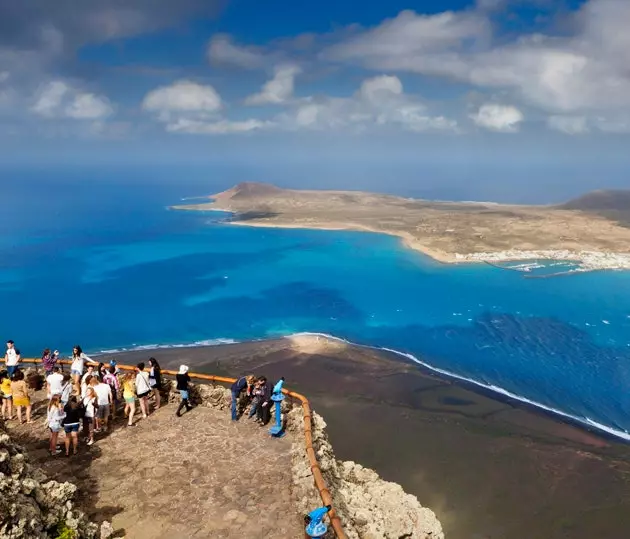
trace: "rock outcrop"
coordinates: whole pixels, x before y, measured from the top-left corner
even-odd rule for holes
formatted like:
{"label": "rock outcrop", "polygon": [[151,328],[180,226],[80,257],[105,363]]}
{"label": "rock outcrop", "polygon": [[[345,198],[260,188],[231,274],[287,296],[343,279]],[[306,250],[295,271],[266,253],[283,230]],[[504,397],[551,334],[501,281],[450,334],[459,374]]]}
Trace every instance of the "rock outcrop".
{"label": "rock outcrop", "polygon": [[61,483],[50,480],[44,473],[30,465],[26,454],[21,446],[13,442],[0,426],[0,539],[53,539],[59,536],[92,539],[98,536],[99,528],[96,524],[89,522],[83,513],[75,508],[74,497],[77,489],[75,485],[67,482]]}

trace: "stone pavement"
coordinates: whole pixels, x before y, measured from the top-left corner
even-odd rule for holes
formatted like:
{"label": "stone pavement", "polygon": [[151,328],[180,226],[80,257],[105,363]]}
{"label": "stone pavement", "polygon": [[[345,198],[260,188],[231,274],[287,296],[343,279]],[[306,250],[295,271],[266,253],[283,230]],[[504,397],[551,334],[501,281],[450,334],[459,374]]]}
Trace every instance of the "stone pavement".
{"label": "stone pavement", "polygon": [[95,521],[111,520],[117,536],[131,539],[246,538],[304,538],[301,520],[291,501],[289,487],[291,480],[289,435],[279,440],[271,439],[266,428],[262,428],[245,418],[231,423],[228,412],[200,406],[179,418],[175,417],[175,403],[164,406],[145,420],[140,419],[133,428],[127,428],[122,418],[116,422],[111,433],[97,435],[96,442],[91,448],[82,443],[76,457],[50,457],[47,452],[48,440],[43,424],[46,402],[40,401],[34,408],[34,425],[17,425],[15,420],[8,423],[9,433],[28,448],[31,462],[40,467],[53,479],[74,482],[79,488],[77,503]]}

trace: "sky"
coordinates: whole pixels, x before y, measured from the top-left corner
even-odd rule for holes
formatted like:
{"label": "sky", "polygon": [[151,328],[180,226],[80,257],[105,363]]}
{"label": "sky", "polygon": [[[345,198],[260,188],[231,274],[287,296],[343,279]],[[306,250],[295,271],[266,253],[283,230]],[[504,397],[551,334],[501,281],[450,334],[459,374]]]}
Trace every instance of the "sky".
{"label": "sky", "polygon": [[334,0],[306,3],[289,0],[103,0],[83,3],[72,0],[0,0],[0,160],[4,163],[172,163],[239,162],[294,166],[327,162],[361,170],[419,166],[453,171],[494,170],[497,185],[514,171],[525,182],[529,171],[543,183],[559,173],[582,178],[574,189],[630,185],[630,0],[389,0],[357,2]]}

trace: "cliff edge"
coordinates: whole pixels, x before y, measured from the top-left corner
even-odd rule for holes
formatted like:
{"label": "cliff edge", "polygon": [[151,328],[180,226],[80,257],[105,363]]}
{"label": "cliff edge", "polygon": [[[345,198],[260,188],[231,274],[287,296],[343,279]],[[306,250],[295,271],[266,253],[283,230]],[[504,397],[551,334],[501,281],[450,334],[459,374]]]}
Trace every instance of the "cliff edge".
{"label": "cliff edge", "polygon": [[[114,529],[105,521],[101,536],[98,525],[89,521],[83,510],[96,522],[111,517],[98,508],[108,508],[115,500],[121,512],[115,513],[112,523],[131,538],[154,537],[169,530],[180,534],[202,526],[204,531],[224,529],[221,537],[239,537],[254,524],[263,537],[301,537],[301,516],[322,505],[305,448],[303,411],[300,404],[287,398],[283,403],[283,417],[288,435],[282,440],[270,439],[266,429],[256,429],[243,418],[235,424],[229,420],[230,390],[221,386],[194,384],[191,398],[200,408],[175,419],[173,406],[162,407],[130,433],[124,427],[97,441],[98,458],[90,464],[72,463],[73,459],[40,458],[39,464],[54,476],[66,478],[92,465],[94,474],[86,478],[91,486],[98,482],[92,495],[102,500],[90,508],[73,501],[78,488],[70,482],[53,481],[42,471],[27,463],[26,452],[5,433],[0,438],[0,538],[57,538],[65,528],[76,530],[76,538],[108,537]],[[337,460],[327,436],[325,421],[313,411],[311,424],[314,452],[348,539],[400,539],[444,539],[442,528],[433,511],[423,507],[415,497],[405,493],[399,485],[382,480],[376,473],[355,463]],[[11,434],[31,441],[28,446],[34,453],[35,461],[46,434],[37,420],[33,425],[11,427]],[[152,448],[150,453],[167,466],[165,477],[135,444]],[[169,496],[165,507],[156,505],[165,485],[178,495]],[[172,403],[179,402],[179,395],[167,384],[168,398]],[[159,533],[151,527],[155,523],[161,524]],[[138,491],[138,479],[146,488]],[[59,466],[71,467],[60,474]],[[80,483],[80,491],[85,492],[85,485]],[[330,529],[326,538],[334,538]],[[148,500],[141,497],[146,489]],[[249,513],[260,515],[252,520]]]}

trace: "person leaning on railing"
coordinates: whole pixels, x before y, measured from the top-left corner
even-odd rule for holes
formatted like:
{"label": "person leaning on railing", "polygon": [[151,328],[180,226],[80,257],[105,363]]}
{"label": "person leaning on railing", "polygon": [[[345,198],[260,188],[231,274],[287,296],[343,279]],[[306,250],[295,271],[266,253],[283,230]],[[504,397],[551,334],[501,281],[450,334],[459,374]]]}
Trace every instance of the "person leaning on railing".
{"label": "person leaning on railing", "polygon": [[248,375],[240,378],[231,385],[231,415],[232,421],[236,421],[238,417],[237,409],[238,399],[241,393],[245,391],[248,396],[250,396],[257,378],[253,375]]}

